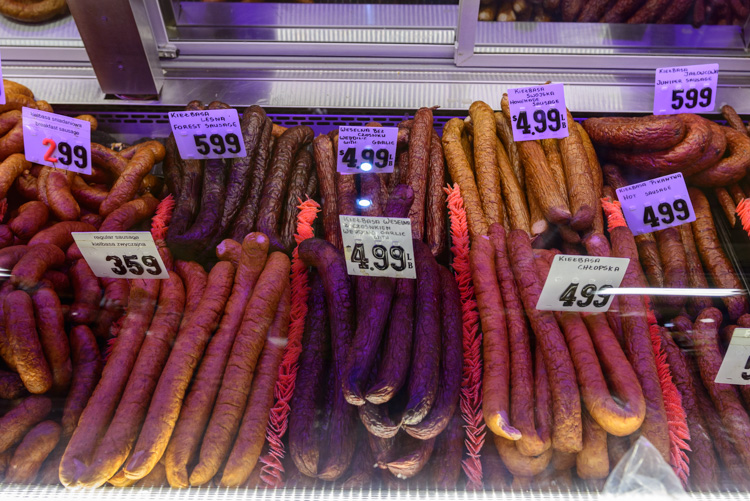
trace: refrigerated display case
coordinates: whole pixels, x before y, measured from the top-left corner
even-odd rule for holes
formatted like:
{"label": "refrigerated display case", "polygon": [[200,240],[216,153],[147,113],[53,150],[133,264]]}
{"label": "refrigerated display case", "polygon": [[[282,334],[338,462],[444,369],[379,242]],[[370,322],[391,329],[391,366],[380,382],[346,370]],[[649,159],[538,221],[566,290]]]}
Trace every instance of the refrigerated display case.
{"label": "refrigerated display case", "polygon": [[[750,142],[750,57],[743,1],[707,2],[708,22],[696,27],[689,12],[675,24],[559,22],[563,7],[587,2],[560,2],[547,23],[539,10],[556,2],[518,0],[515,22],[482,22],[484,0],[283,3],[207,2],[172,0],[68,0],[71,15],[37,25],[0,19],[2,76],[34,91],[26,104],[90,122],[92,174],[64,174],[24,149],[20,109],[5,107],[0,119],[0,263],[0,452],[0,496],[5,498],[230,496],[284,498],[581,498],[670,495],[723,500],[749,496],[750,387],[713,382],[725,355],[735,378],[746,379],[744,328],[750,328],[747,273]],[[652,117],[657,68],[719,64],[713,111]],[[96,277],[91,244],[73,240],[73,231],[104,243],[106,232],[151,230],[150,253],[106,256],[106,267],[130,280]],[[504,94],[515,87],[541,86],[563,83],[566,106],[526,127]],[[169,112],[181,111],[186,121],[213,113],[238,111],[236,129],[199,138],[187,154]],[[358,160],[344,145],[344,127],[397,127],[392,144]],[[338,216],[406,218],[415,241],[347,237],[370,223]],[[595,278],[555,267],[569,263],[618,266],[608,258],[629,258],[612,295]],[[691,187],[674,200],[630,203],[626,190],[682,190],[677,174]],[[392,164],[395,173],[339,175],[337,158],[354,169]],[[513,130],[543,131],[567,129],[567,137],[523,142]],[[233,158],[207,159],[202,147],[225,151]],[[356,276],[376,269],[395,274],[385,278]],[[563,306],[547,311],[538,306],[550,297]],[[46,156],[84,160],[57,148]],[[607,313],[570,311],[578,307],[610,308]],[[170,279],[137,279],[168,270]],[[25,89],[8,85],[6,93],[27,95]],[[395,222],[378,221],[374,233]]]}

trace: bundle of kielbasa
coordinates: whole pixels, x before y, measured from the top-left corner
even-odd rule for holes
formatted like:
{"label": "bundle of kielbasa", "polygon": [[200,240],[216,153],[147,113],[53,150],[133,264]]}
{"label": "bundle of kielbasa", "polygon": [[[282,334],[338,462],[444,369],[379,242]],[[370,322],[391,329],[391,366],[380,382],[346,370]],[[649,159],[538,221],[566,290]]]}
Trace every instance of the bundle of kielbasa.
{"label": "bundle of kielbasa", "polygon": [[[182,159],[172,134],[166,141],[167,154],[164,164],[164,176],[169,192],[175,196],[176,204],[174,215],[167,235],[167,242],[176,257],[204,262],[215,259],[213,250],[225,237],[240,241],[251,231],[260,231],[269,236],[271,249],[291,253],[294,243],[293,237],[296,221],[298,200],[317,194],[317,176],[309,146],[313,138],[313,131],[305,125],[286,129],[275,125],[260,106],[252,106],[243,111],[241,125],[246,153],[246,157],[204,160]],[[225,109],[230,106],[219,102],[212,102],[206,108],[199,100],[187,104],[186,110]]]}
{"label": "bundle of kielbasa", "polygon": [[[92,144],[92,175],[83,176],[27,162],[20,137],[20,106],[46,106],[22,86],[5,83],[12,105],[0,117],[0,265],[6,278],[0,286],[0,474],[5,482],[62,484],[71,488],[103,486],[254,487],[266,485],[272,461],[287,486],[308,487],[334,481],[345,488],[464,488],[483,478],[485,488],[598,488],[638,437],[646,437],[690,489],[709,490],[730,486],[748,490],[750,389],[714,382],[735,327],[750,327],[747,295],[706,296],[617,295],[606,313],[551,312],[536,307],[556,254],[629,258],[622,287],[741,290],[744,286],[717,231],[711,204],[725,193],[736,205],[750,187],[746,182],[747,128],[730,107],[722,110],[730,128],[693,116],[588,119],[581,126],[566,112],[569,136],[563,139],[514,142],[507,98],[497,112],[484,102],[472,103],[466,119],[451,118],[441,136],[433,125],[433,108],[421,108],[399,125],[394,173],[338,174],[337,131],[315,137],[308,126],[278,127],[259,106],[246,109],[241,120],[247,157],[228,160],[182,160],[172,137],[121,148]],[[416,279],[348,275],[339,215],[410,218]],[[636,180],[679,171],[685,173],[696,221],[635,237],[619,215],[615,190]],[[97,279],[74,242],[70,232],[150,229],[169,279]],[[298,230],[298,201],[318,195],[321,217]],[[449,260],[445,183],[450,184],[453,261]],[[164,180],[150,173],[163,158]],[[204,109],[196,100],[187,109]]]}
{"label": "bundle of kielbasa", "polygon": [[[159,202],[151,193],[159,190],[159,181],[148,173],[164,157],[164,149],[158,141],[147,141],[119,152],[97,144],[92,145],[92,175],[83,175],[30,163],[24,157],[20,115],[21,106],[52,111],[45,101],[35,101],[30,90],[14,82],[4,81],[9,100],[0,118],[5,124],[0,152],[0,195],[2,207],[0,223],[0,267],[6,278],[0,290],[0,400],[3,410],[0,443],[0,469],[6,482],[29,483],[34,482],[57,483],[57,469],[64,448],[76,428],[79,417],[99,379],[102,369],[101,351],[117,329],[115,322],[124,314],[133,291],[126,280],[97,278],[74,243],[71,233],[78,231],[120,231],[133,228],[152,217]],[[96,129],[96,121],[91,116],[81,116],[92,123],[92,130]]]}

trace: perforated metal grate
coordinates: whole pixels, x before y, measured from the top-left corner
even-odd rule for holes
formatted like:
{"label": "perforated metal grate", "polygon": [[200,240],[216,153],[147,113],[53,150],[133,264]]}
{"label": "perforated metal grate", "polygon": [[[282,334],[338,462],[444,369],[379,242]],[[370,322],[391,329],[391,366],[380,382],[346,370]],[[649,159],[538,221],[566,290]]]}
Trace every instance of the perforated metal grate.
{"label": "perforated metal grate", "polygon": [[[85,113],[92,115],[98,120],[100,130],[117,136],[122,140],[128,142],[147,136],[156,138],[169,136],[170,130],[168,115],[167,111],[151,112],[105,111],[66,110],[61,108],[60,113],[73,116]],[[326,133],[339,126],[361,126],[373,121],[378,122],[385,126],[395,126],[402,121],[414,117],[410,113],[364,114],[303,114],[277,113],[269,112],[268,116],[277,124],[286,127],[301,125],[308,125],[314,130],[315,134]],[[440,132],[449,119],[459,115],[441,115],[437,113],[434,116],[434,125]]]}

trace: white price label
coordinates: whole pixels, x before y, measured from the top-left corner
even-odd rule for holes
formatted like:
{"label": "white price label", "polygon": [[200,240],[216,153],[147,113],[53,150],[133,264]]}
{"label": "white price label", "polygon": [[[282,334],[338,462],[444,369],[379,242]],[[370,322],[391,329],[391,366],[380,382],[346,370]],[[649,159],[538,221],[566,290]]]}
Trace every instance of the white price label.
{"label": "white price label", "polygon": [[91,125],[88,121],[68,117],[54,113],[23,107],[22,112],[24,150],[27,160],[36,163],[88,175],[92,173],[91,164]]}
{"label": "white price label", "polygon": [[709,112],[714,111],[718,78],[719,64],[709,64],[677,67],[657,68],[656,73],[653,111],[655,115],[665,115],[672,114]]}
{"label": "white price label", "polygon": [[634,235],[638,235],[676,226],[695,221],[696,217],[682,173],[676,173],[621,188],[616,190],[618,198],[622,203],[623,213],[628,226]]}
{"label": "white price label", "polygon": [[397,147],[398,127],[351,127],[341,126],[339,129],[337,171],[341,174],[360,174],[369,172],[376,173],[393,173]]}
{"label": "white price label", "polygon": [[[0,85],[0,105],[2,105],[6,104],[6,97],[4,87],[4,85]],[[2,82],[2,62],[0,58],[0,82]]]}
{"label": "white price label", "polygon": [[722,363],[715,379],[715,383],[731,384],[738,385],[746,385],[750,384],[750,329],[744,328],[736,328],[733,332],[732,337]]}
{"label": "white price label", "polygon": [[126,232],[73,232],[72,235],[86,261],[96,276],[104,278],[147,279],[167,279],[169,276],[150,232],[124,231]]}
{"label": "white price label", "polygon": [[612,295],[601,293],[607,289],[619,287],[629,264],[629,259],[608,257],[565,255],[556,255],[553,261],[538,302],[536,306],[537,310],[560,311],[605,312],[611,307]]}
{"label": "white price label", "polygon": [[550,84],[546,85],[508,89],[509,106],[511,116],[514,141],[523,141],[554,138],[562,139],[569,135],[564,89],[564,84]]}
{"label": "white price label", "polygon": [[416,274],[412,237],[411,223],[409,218],[369,217],[340,215],[340,223],[348,274],[363,276],[379,276],[416,279]]}
{"label": "white price label", "polygon": [[233,109],[217,109],[215,110],[204,110],[169,112],[170,123],[180,155],[183,159],[212,159],[242,157],[247,156],[237,110]]}

